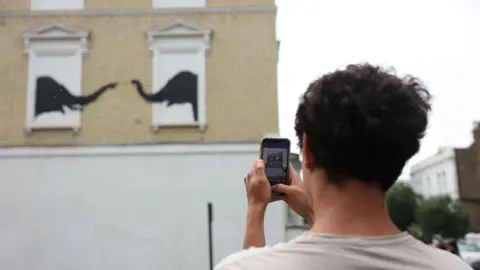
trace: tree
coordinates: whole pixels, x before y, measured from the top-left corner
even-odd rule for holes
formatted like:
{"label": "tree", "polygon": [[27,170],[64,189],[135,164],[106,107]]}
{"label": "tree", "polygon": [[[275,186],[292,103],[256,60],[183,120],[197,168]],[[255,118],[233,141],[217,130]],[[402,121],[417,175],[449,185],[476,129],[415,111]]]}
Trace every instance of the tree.
{"label": "tree", "polygon": [[458,200],[453,200],[449,195],[442,195],[438,196],[434,196],[424,200],[419,206],[416,218],[421,229],[424,237],[430,241],[434,235],[438,234],[445,238],[450,238],[457,239],[463,237],[467,232],[469,223],[468,221],[468,217],[462,209]]}
{"label": "tree", "polygon": [[425,241],[424,240],[423,234],[419,225],[415,221],[408,229],[408,231],[412,236],[421,241]]}
{"label": "tree", "polygon": [[390,189],[387,195],[386,199],[388,212],[391,218],[394,223],[400,230],[405,231],[413,224],[415,220],[416,210],[417,210],[420,198],[414,191],[412,187],[406,183],[397,183]]}

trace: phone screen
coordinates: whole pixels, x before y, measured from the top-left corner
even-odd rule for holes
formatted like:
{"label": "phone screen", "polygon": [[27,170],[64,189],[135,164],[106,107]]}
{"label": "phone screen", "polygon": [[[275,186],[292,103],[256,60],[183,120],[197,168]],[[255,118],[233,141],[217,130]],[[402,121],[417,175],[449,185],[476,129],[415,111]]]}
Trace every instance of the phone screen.
{"label": "phone screen", "polygon": [[262,148],[261,152],[262,158],[265,164],[265,173],[269,181],[272,186],[278,184],[288,184],[288,171],[290,148],[290,141],[287,139],[271,139],[267,138],[262,141]]}

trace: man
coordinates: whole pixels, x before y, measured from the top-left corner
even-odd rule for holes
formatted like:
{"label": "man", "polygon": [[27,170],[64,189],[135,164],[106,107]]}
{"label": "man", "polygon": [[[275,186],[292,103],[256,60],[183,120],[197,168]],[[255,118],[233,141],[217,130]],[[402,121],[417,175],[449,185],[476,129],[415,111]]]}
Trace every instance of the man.
{"label": "man", "polygon": [[304,181],[300,180],[298,175],[290,165],[290,185],[277,185],[272,189],[286,194],[285,201],[291,208],[306,219],[311,226],[311,231],[287,243],[266,248],[263,222],[266,209],[271,199],[271,188],[264,172],[264,163],[257,160],[245,180],[248,204],[247,225],[244,242],[244,250],[227,257],[215,269],[310,270],[318,269],[339,270],[400,269],[407,270],[435,269],[440,270],[462,270],[471,269],[459,257],[423,244],[405,232],[399,231],[388,216],[385,203],[385,194],[401,173],[406,162],[419,150],[420,140],[424,135],[427,125],[427,115],[430,110],[430,95],[421,82],[413,77],[398,77],[391,71],[367,64],[353,65],[326,75],[311,83],[301,99],[296,115],[295,128],[303,158],[302,170]]}
{"label": "man", "polygon": [[461,256],[460,255],[458,247],[457,241],[453,239],[451,239],[446,242],[447,248],[448,251],[457,256]]}

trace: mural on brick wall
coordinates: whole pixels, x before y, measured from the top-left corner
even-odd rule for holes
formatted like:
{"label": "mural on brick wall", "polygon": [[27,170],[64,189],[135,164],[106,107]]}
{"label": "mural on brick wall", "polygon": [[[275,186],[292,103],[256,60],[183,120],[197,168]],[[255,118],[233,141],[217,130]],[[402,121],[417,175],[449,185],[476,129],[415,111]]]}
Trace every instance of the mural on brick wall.
{"label": "mural on brick wall", "polygon": [[[132,83],[136,88],[139,94],[146,102],[153,103],[163,103],[166,109],[176,105],[189,105],[191,108],[180,108],[184,111],[189,109],[191,117],[185,117],[184,123],[189,122],[190,118],[194,122],[198,122],[198,83],[197,76],[195,73],[188,71],[180,71],[169,79],[167,81],[164,87],[151,94],[145,92],[144,88],[141,82],[137,80],[132,80]],[[168,110],[163,110],[163,114],[169,114]]]}
{"label": "mural on brick wall", "polygon": [[91,94],[82,96],[78,96],[73,94],[62,84],[50,76],[41,76],[36,79],[35,98],[35,111],[34,116],[36,118],[43,114],[50,113],[56,113],[60,112],[64,115],[71,111],[81,111],[84,107],[95,101],[104,93],[108,90],[116,87],[117,83],[111,83],[103,86]]}
{"label": "mural on brick wall", "polygon": [[[106,92],[117,87],[117,82],[107,83],[88,95],[83,95],[83,55],[88,49],[88,32],[56,23],[52,23],[46,26],[26,32],[24,36],[26,46],[29,56],[29,73],[28,80],[26,130],[68,128],[77,131],[81,128],[81,112],[86,106],[95,102]],[[152,83],[148,87],[136,78],[126,83],[132,90],[136,90],[141,98],[152,107],[152,128],[156,129],[163,126],[196,126],[203,130],[206,126],[206,83],[205,75],[206,69],[205,58],[210,46],[210,30],[181,21],[176,20],[168,24],[153,28],[147,32],[152,59]],[[70,39],[71,43],[65,44],[64,39]]]}
{"label": "mural on brick wall", "polygon": [[147,33],[152,59],[152,84],[146,93],[140,82],[136,80],[132,81],[141,97],[147,102],[151,104],[152,110],[152,127],[156,129],[163,126],[196,126],[203,130],[206,126],[206,56],[210,46],[210,40],[211,30],[179,20],[176,20],[170,23],[152,28]]}

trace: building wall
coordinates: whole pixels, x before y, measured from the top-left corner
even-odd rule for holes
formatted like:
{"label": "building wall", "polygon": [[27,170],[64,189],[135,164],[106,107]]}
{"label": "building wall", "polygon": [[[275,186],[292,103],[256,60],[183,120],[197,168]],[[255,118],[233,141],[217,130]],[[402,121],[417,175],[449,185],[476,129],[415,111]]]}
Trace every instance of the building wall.
{"label": "building wall", "polygon": [[[152,0],[118,0],[114,1],[106,0],[85,0],[85,8],[88,9],[147,9],[152,7]],[[275,6],[275,0],[244,0],[240,1],[236,0],[206,0],[206,7],[236,7],[241,6],[245,7],[252,6]],[[10,0],[6,1],[0,1],[0,11],[22,10],[26,10],[30,9],[31,0]],[[176,0],[179,1],[184,1],[182,0]]]}
{"label": "building wall", "polygon": [[207,5],[210,6],[274,6],[275,4],[275,0],[244,0],[240,1],[236,0],[207,0]]}
{"label": "building wall", "polygon": [[478,123],[473,132],[474,141],[471,146],[465,149],[457,149],[456,154],[457,158],[459,181],[459,191],[463,209],[466,211],[469,216],[470,222],[471,230],[475,232],[480,232],[480,169],[478,165],[478,161],[480,157],[480,131]]}
{"label": "building wall", "polygon": [[469,220],[469,226],[470,224],[469,230],[470,232],[474,232],[479,233],[480,231],[480,200],[476,199],[475,200],[467,199],[461,199],[462,208],[468,216]]}
{"label": "building wall", "polygon": [[[213,236],[214,262],[218,263],[222,258],[241,249],[245,227],[246,205],[243,179],[253,160],[258,157],[258,144],[221,144],[183,145],[169,144],[140,146],[111,147],[0,148],[0,185],[0,242],[9,244],[0,245],[0,268],[9,270],[42,269],[58,270],[75,269],[107,270],[112,269],[209,269],[207,202],[213,202]],[[277,203],[268,207],[265,223],[266,238],[269,246],[284,240],[285,209],[283,204]]]}
{"label": "building wall", "polygon": [[[0,13],[0,57],[3,63],[0,67],[1,90],[3,97],[0,101],[0,145],[73,145],[115,143],[202,141],[258,141],[265,133],[278,133],[277,82],[276,72],[277,60],[277,44],[275,34],[275,10],[272,1],[211,1],[207,5],[268,5],[270,9],[239,11],[234,9],[217,11],[201,8],[175,13],[166,13],[166,9],[140,11],[135,14],[123,13],[100,14],[80,11],[63,15],[59,12],[48,12],[37,15]],[[107,93],[82,113],[82,128],[78,134],[63,130],[36,131],[30,134],[24,133],[26,113],[26,96],[28,69],[28,59],[22,37],[24,32],[52,22],[56,22],[89,31],[88,51],[84,57],[82,90],[86,95],[107,82],[118,82],[117,88]],[[133,79],[139,79],[149,85],[152,80],[152,59],[148,49],[146,31],[158,25],[163,25],[178,19],[204,27],[212,30],[211,50],[206,59],[206,100],[207,128],[204,132],[196,128],[165,128],[157,132],[151,131],[152,107],[141,99],[129,83]],[[126,8],[127,3],[135,8],[147,8],[150,1],[105,1],[86,1],[87,8],[112,8],[109,3],[115,3],[116,8]],[[7,10],[28,8],[28,1],[10,1],[2,6]]]}
{"label": "building wall", "polygon": [[[286,213],[286,220],[285,241],[289,241],[309,230],[309,227],[304,218],[297,214],[290,208],[285,203]],[[301,171],[302,165],[300,159],[299,154],[290,154],[290,161],[297,172],[301,175]]]}
{"label": "building wall", "polygon": [[413,166],[411,170],[411,178],[410,183],[416,192],[426,197],[438,195],[448,195],[454,198],[458,198],[458,181],[455,156],[453,149],[441,149],[436,155],[432,156]]}
{"label": "building wall", "polygon": [[[30,12],[30,0],[0,1],[0,81],[0,166],[2,187],[0,194],[0,241],[9,245],[0,249],[0,269],[208,269],[207,202],[213,202],[213,232],[214,264],[242,247],[246,210],[243,178],[258,155],[258,141],[267,133],[278,134],[277,81],[276,71],[278,54],[275,27],[276,12],[273,0],[207,0],[207,7],[191,8],[152,9],[152,0],[85,0],[85,10]],[[54,23],[89,32],[87,50],[83,58],[81,87],[82,94],[91,94],[100,86],[113,82],[118,84],[114,90],[107,92],[81,112],[81,127],[79,131],[53,129],[25,131],[26,126],[29,67],[29,57],[26,53],[23,36],[26,32]],[[146,88],[151,88],[155,77],[147,34],[152,28],[170,24],[176,20],[211,30],[210,50],[206,57],[206,130],[195,127],[163,127],[156,131],[152,130],[152,105],[145,102],[131,85],[132,78],[144,82]],[[274,204],[268,208],[265,223],[267,243],[271,245],[284,240],[286,213],[284,205]],[[256,143],[245,144],[238,141],[251,141]]]}

